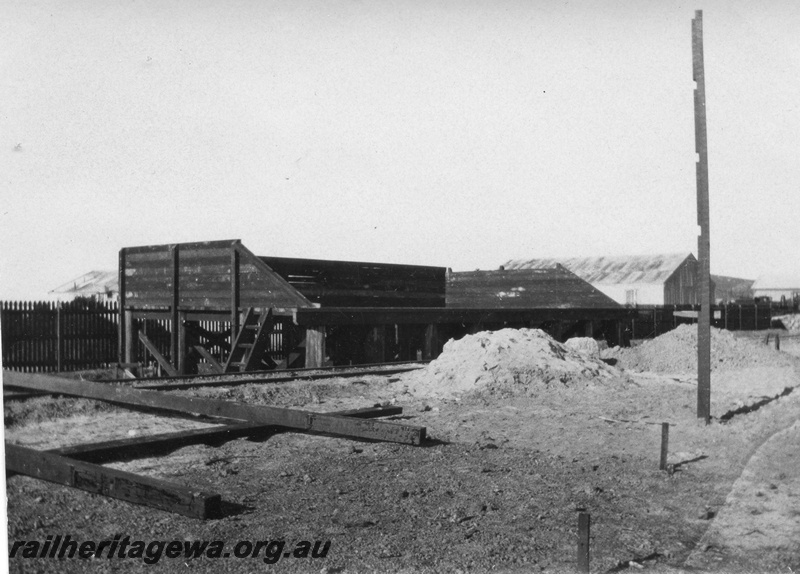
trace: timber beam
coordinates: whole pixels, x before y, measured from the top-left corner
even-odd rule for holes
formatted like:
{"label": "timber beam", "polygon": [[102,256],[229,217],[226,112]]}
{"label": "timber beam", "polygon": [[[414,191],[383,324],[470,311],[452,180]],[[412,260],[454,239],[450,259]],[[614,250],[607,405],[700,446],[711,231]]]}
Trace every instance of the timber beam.
{"label": "timber beam", "polygon": [[[297,381],[308,381],[373,375],[386,376],[417,370],[423,367],[421,360],[412,366],[390,369],[380,369],[318,373],[311,373],[304,375],[294,374],[290,376],[280,376],[256,378],[238,378],[223,380],[190,380],[186,382],[166,383],[160,378],[158,383],[143,383],[137,384],[132,388],[151,390],[181,390],[202,387],[226,387],[250,384],[279,383]],[[226,378],[231,374],[225,374]]]}
{"label": "timber beam", "polygon": [[158,350],[155,346],[143,332],[138,332],[138,338],[142,343],[153,356],[161,367],[171,376],[175,376],[179,374],[177,369],[173,367],[170,363]]}
{"label": "timber beam", "polygon": [[613,319],[622,320],[630,319],[635,311],[621,307],[611,308],[561,309],[557,308],[531,309],[482,309],[460,308],[368,308],[329,307],[325,308],[298,308],[294,313],[294,321],[298,326],[317,327],[329,325],[445,324],[490,324],[542,322],[558,320],[569,321]]}
{"label": "timber beam", "polygon": [[340,436],[415,445],[420,445],[425,439],[426,427],[406,425],[293,409],[247,404],[228,401],[171,395],[156,391],[139,390],[106,384],[72,380],[33,373],[24,373],[4,371],[4,384],[29,390],[41,391],[101,400],[122,405],[137,406],[181,413],[185,415],[194,414],[234,419],[262,424],[279,426],[303,431],[323,433]]}
{"label": "timber beam", "polygon": [[[68,446],[44,451],[55,454],[85,461],[106,463],[115,461],[128,460],[143,456],[152,456],[156,454],[195,444],[218,444],[242,437],[266,436],[287,430],[276,426],[253,423],[234,423],[220,426],[114,440]],[[360,418],[373,418],[398,415],[402,414],[402,407],[391,406],[341,411],[327,414]]]}
{"label": "timber beam", "polygon": [[201,519],[211,518],[219,515],[221,498],[219,494],[200,492],[194,489],[162,480],[104,467],[51,453],[43,452],[5,442],[6,470],[47,481],[72,487],[89,492]]}

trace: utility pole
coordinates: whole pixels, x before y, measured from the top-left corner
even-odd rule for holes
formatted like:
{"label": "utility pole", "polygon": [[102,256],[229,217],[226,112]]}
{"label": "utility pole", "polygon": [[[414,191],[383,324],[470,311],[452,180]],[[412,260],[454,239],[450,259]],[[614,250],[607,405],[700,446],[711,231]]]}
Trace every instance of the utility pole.
{"label": "utility pole", "polygon": [[710,418],[710,331],[711,307],[710,284],[710,230],[707,137],[703,45],[702,10],[696,10],[692,26],[693,77],[695,81],[694,102],[696,151],[698,158],[696,169],[697,193],[697,215],[700,232],[698,239],[699,279],[700,285],[700,310],[698,318],[698,377],[697,418],[703,418],[708,425]]}

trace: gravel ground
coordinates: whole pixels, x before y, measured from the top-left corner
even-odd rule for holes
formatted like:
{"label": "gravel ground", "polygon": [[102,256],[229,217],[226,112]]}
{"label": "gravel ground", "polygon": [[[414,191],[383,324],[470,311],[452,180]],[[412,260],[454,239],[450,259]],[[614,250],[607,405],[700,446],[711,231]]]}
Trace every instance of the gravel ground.
{"label": "gravel ground", "polygon": [[[237,541],[284,540],[290,549],[299,541],[331,541],[325,557],[284,557],[270,565],[262,558],[162,558],[154,565],[137,558],[80,560],[14,557],[10,562],[11,572],[123,572],[191,570],[201,572],[565,572],[575,569],[578,511],[591,513],[591,572],[649,569],[654,572],[709,571],[787,572],[800,569],[800,499],[798,495],[797,425],[800,415],[800,370],[791,354],[782,352],[763,362],[761,344],[735,348],[743,354],[712,375],[712,423],[707,426],[696,420],[696,381],[690,373],[626,370],[622,355],[614,368],[559,346],[523,347],[533,364],[526,364],[509,338],[538,342],[538,333],[478,334],[491,352],[483,355],[465,344],[459,361],[450,355],[424,369],[407,374],[175,391],[184,394],[326,411],[396,402],[406,409],[396,421],[425,426],[431,439],[422,448],[285,432],[257,441],[238,439],[216,446],[186,446],[167,455],[108,465],[222,494],[226,511],[224,518],[202,521],[128,504],[18,475],[7,479],[9,540],[41,540],[64,533],[81,540],[112,540],[116,534],[138,540],[223,540],[229,552]],[[201,423],[108,407],[84,399],[38,398],[5,407],[7,440],[47,448],[178,429]],[[459,373],[481,375],[456,392],[424,393],[419,390]],[[658,470],[662,422],[670,422],[670,473]],[[560,360],[584,366],[565,378]]]}

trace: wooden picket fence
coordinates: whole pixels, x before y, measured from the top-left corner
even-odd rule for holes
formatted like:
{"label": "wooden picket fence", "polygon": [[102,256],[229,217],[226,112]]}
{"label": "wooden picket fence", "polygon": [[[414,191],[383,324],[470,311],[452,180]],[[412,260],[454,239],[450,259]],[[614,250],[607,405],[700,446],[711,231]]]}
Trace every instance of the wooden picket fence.
{"label": "wooden picket fence", "polygon": [[28,372],[56,372],[107,367],[116,364],[118,355],[118,305],[114,303],[101,303],[91,299],[79,299],[71,302],[44,302],[6,301],[0,302],[0,330],[2,334],[2,365],[4,369]]}

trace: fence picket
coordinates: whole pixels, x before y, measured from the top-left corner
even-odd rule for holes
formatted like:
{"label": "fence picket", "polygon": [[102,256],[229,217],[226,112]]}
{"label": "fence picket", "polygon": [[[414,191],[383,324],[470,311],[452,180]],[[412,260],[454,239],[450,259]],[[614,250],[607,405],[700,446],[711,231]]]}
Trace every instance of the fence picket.
{"label": "fence picket", "polygon": [[2,333],[2,365],[6,369],[28,372],[57,371],[60,367],[64,371],[105,367],[116,363],[118,308],[117,304],[104,304],[89,300],[78,300],[62,303],[39,301],[0,301],[0,325]]}

